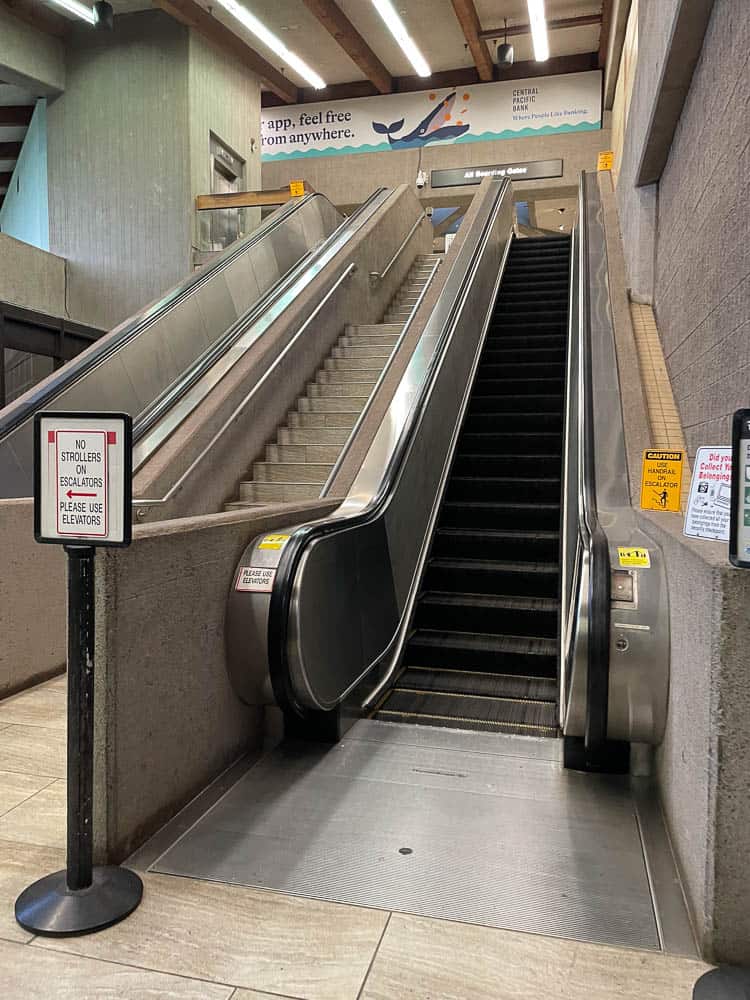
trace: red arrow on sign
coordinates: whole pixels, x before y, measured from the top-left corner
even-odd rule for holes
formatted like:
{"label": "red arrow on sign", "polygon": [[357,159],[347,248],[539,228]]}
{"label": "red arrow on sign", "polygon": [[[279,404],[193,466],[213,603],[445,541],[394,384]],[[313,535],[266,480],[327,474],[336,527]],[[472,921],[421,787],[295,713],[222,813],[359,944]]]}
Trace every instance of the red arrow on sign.
{"label": "red arrow on sign", "polygon": [[78,497],[96,497],[97,495],[96,493],[76,492],[71,491],[73,490],[68,490],[66,494],[67,498]]}

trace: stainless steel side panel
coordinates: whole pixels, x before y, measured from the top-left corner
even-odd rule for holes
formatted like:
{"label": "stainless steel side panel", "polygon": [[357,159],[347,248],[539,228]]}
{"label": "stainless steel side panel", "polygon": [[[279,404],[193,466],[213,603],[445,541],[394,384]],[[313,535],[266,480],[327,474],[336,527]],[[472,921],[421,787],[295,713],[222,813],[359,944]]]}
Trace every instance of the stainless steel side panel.
{"label": "stainless steel side panel", "polygon": [[[512,191],[498,182],[492,218],[478,220],[475,233],[464,244],[393,401],[347,499],[334,517],[340,520],[339,529],[309,544],[296,574],[289,615],[289,667],[296,697],[307,708],[331,709],[388,653],[396,638],[415,577],[444,474],[452,456],[452,446],[470,378],[494,305],[499,271],[512,231]],[[388,465],[400,437],[410,427],[409,445],[384,508],[370,523],[347,525],[347,518],[369,506],[387,480]],[[433,372],[428,395],[418,412],[414,410],[420,387]],[[469,282],[465,274],[473,268]]]}
{"label": "stainless steel side panel", "polygon": [[[137,416],[185,371],[200,355],[257,302],[259,298],[341,223],[341,216],[323,196],[311,196],[293,210],[285,206],[279,222],[257,241],[251,234],[243,245],[231,247],[202,280],[200,274],[189,278],[184,287],[167,294],[176,298],[166,312],[159,315],[160,303],[149,307],[112,332],[112,351],[105,350],[106,338],[69,363],[76,377],[42,405],[49,410],[120,409]],[[31,415],[0,439],[0,498],[30,496],[32,490]],[[27,404],[21,399],[2,411],[6,417]],[[263,222],[262,230],[268,228],[271,216]]]}
{"label": "stainless steel side panel", "polygon": [[[599,520],[608,538],[612,568],[619,569],[618,546],[637,547],[649,550],[651,567],[632,569],[634,601],[630,602],[612,600],[610,632],[608,738],[655,744],[661,743],[666,723],[669,680],[669,609],[666,574],[662,553],[654,541],[638,527],[630,501],[621,400],[610,305],[606,248],[600,197],[596,184],[586,184],[590,286],[589,290],[595,423],[596,487]],[[572,626],[575,634],[571,673],[563,713],[563,728],[566,735],[583,736],[585,726],[586,696],[586,644],[588,632],[588,610],[580,599]],[[586,579],[587,565],[584,561],[579,597],[587,592]]]}

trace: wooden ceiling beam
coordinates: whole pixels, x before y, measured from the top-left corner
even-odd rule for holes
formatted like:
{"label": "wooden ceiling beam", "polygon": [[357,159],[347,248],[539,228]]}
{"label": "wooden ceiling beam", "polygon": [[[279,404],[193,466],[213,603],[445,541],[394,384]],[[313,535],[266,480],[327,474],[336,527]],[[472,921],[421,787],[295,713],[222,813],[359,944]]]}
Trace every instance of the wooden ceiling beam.
{"label": "wooden ceiling beam", "polygon": [[465,36],[481,81],[488,82],[493,79],[493,62],[487,45],[480,33],[481,26],[473,0],[451,0],[454,11]]}
{"label": "wooden ceiling beam", "polygon": [[20,154],[22,143],[20,142],[0,142],[0,160],[11,159],[17,159]]}
{"label": "wooden ceiling beam", "polygon": [[[598,52],[590,52],[553,57],[543,63],[531,60],[518,62],[498,75],[500,80],[508,80],[541,77],[594,70],[598,65]],[[480,83],[477,70],[473,67],[463,67],[454,70],[435,72],[427,79],[415,75],[394,78],[394,93],[405,93],[466,87]],[[303,88],[300,92],[300,103],[314,103],[324,101],[347,100],[364,97],[377,96],[378,92],[369,81],[362,80],[349,83],[332,85],[324,90],[316,90],[312,88]],[[262,107],[279,106],[282,102],[274,95],[264,91],[262,95]]]}
{"label": "wooden ceiling beam", "polygon": [[233,55],[258,77],[263,87],[277,95],[282,102],[292,104],[298,101],[298,89],[295,84],[281,73],[242,39],[193,0],[153,0],[155,5],[177,20],[198,32],[218,48]]}
{"label": "wooden ceiling beam", "polygon": [[303,0],[305,5],[381,94],[392,93],[393,81],[390,73],[354,26],[333,0]]}
{"label": "wooden ceiling beam", "polygon": [[[547,30],[557,30],[597,24],[602,22],[602,14],[582,15],[568,18],[552,19],[547,21]],[[527,23],[515,25],[510,25],[506,28],[502,27],[484,30],[479,33],[480,38],[487,40],[505,37],[506,33],[508,37],[527,34],[531,34],[531,26]]]}
{"label": "wooden ceiling beam", "polygon": [[12,172],[0,172],[0,187],[7,188],[10,184],[12,176]]}
{"label": "wooden ceiling beam", "polygon": [[34,105],[10,105],[6,106],[0,106],[0,126],[19,127],[25,127],[30,123],[34,108]]}
{"label": "wooden ceiling beam", "polygon": [[610,34],[612,30],[613,14],[613,0],[603,0],[602,13],[598,59],[598,65],[600,69],[605,69],[606,65]]}

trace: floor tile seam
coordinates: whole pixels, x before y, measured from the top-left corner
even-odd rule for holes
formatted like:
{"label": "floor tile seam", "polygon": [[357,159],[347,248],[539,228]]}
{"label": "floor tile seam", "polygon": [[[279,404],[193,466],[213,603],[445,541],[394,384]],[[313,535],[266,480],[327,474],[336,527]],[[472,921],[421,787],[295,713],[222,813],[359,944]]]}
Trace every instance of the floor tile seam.
{"label": "floor tile seam", "polygon": [[59,725],[51,725],[38,722],[24,721],[22,722],[14,722],[2,723],[3,728],[4,727],[10,728],[14,726],[22,726],[26,728],[42,729],[57,732],[66,732],[67,728],[67,724],[61,726]]}
{"label": "floor tile seam", "polygon": [[[17,803],[9,809],[4,812],[0,812],[0,821],[5,819],[21,806],[26,804],[43,792],[50,789],[56,782],[61,781],[65,784],[65,779],[53,778],[52,779],[44,778],[48,782],[40,788],[36,790]],[[2,837],[2,832],[0,829],[0,840],[5,839],[15,840],[13,838]],[[19,773],[17,772],[6,772],[9,773]]]}
{"label": "floor tile seam", "polygon": [[0,769],[8,773],[24,775],[30,777],[48,779],[52,782],[58,780],[65,780],[65,775],[58,775],[42,774],[37,772],[22,770],[9,766],[7,762],[3,763],[1,755],[2,749],[2,741],[0,741]]}
{"label": "floor tile seam", "polygon": [[389,911],[382,931],[374,950],[361,984],[356,996],[356,1000],[361,1000],[375,963],[383,941],[385,937],[393,915],[393,911]]}
{"label": "floor tile seam", "polygon": [[[69,950],[60,945],[54,946],[46,942],[53,941],[57,944],[57,939],[35,935],[27,944],[42,952],[76,958],[86,961],[103,963],[121,968],[135,969],[142,972],[157,974],[206,985],[224,987],[235,992],[239,989],[255,990],[255,987],[216,979],[205,979],[171,971],[167,971],[163,968],[135,963],[97,955],[86,954],[76,950]],[[229,993],[226,1000],[230,1000],[233,993]],[[72,939],[80,941],[80,937]],[[259,992],[268,992],[261,989]],[[283,996],[278,994],[270,995]]]}
{"label": "floor tile seam", "polygon": [[18,945],[24,947],[28,946],[34,939],[35,935],[30,935],[24,940],[20,940],[4,936],[1,932],[0,935],[0,942],[9,944]]}

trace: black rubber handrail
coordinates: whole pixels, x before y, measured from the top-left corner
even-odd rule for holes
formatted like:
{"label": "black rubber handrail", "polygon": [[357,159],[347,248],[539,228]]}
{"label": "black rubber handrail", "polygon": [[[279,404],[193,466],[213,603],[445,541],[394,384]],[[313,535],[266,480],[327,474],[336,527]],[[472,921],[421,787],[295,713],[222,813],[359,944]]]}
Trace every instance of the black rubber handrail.
{"label": "black rubber handrail", "polygon": [[269,604],[268,621],[268,664],[275,701],[284,710],[306,719],[314,712],[299,704],[294,692],[287,654],[289,613],[295,576],[306,547],[314,541],[334,532],[373,524],[381,516],[395,486],[435,378],[440,366],[468,285],[473,281],[476,265],[483,252],[498,209],[502,202],[509,182],[506,180],[499,188],[481,232],[476,249],[462,278],[458,292],[452,304],[418,394],[412,404],[411,418],[403,427],[389,459],[377,493],[360,513],[341,519],[334,519],[303,525],[294,532],[284,547],[277,569]]}
{"label": "black rubber handrail", "polygon": [[220,338],[207,348],[184,372],[141,412],[133,427],[133,442],[138,443],[162,418],[205,374],[230,347],[253,325],[275,300],[284,294],[314,262],[326,253],[331,243],[340,236],[345,227],[356,226],[358,217],[368,210],[372,202],[383,194],[386,188],[381,186],[349,216],[345,218],[323,242],[299,260],[292,268],[264,293],[248,312],[239,317]]}
{"label": "black rubber handrail", "polygon": [[145,311],[140,313],[117,330],[117,336],[110,338],[105,337],[60,369],[56,376],[31,394],[22,405],[13,407],[12,412],[0,417],[0,441],[31,417],[35,411],[51,402],[54,398],[76,381],[86,372],[142,333],[202,285],[285,222],[289,216],[313,199],[325,196],[315,192],[297,200],[291,201],[246,238],[226,249],[217,259],[183,281]]}
{"label": "black rubber handrail", "polygon": [[586,174],[582,171],[579,186],[579,277],[580,315],[583,326],[583,357],[579,359],[582,369],[583,399],[579,408],[583,419],[583,455],[579,456],[582,470],[582,494],[580,498],[583,517],[582,529],[589,548],[588,603],[587,690],[584,744],[589,763],[595,766],[607,739],[609,696],[609,672],[611,567],[608,541],[599,521],[597,505],[592,360],[592,341],[590,317],[590,271],[588,253]]}

